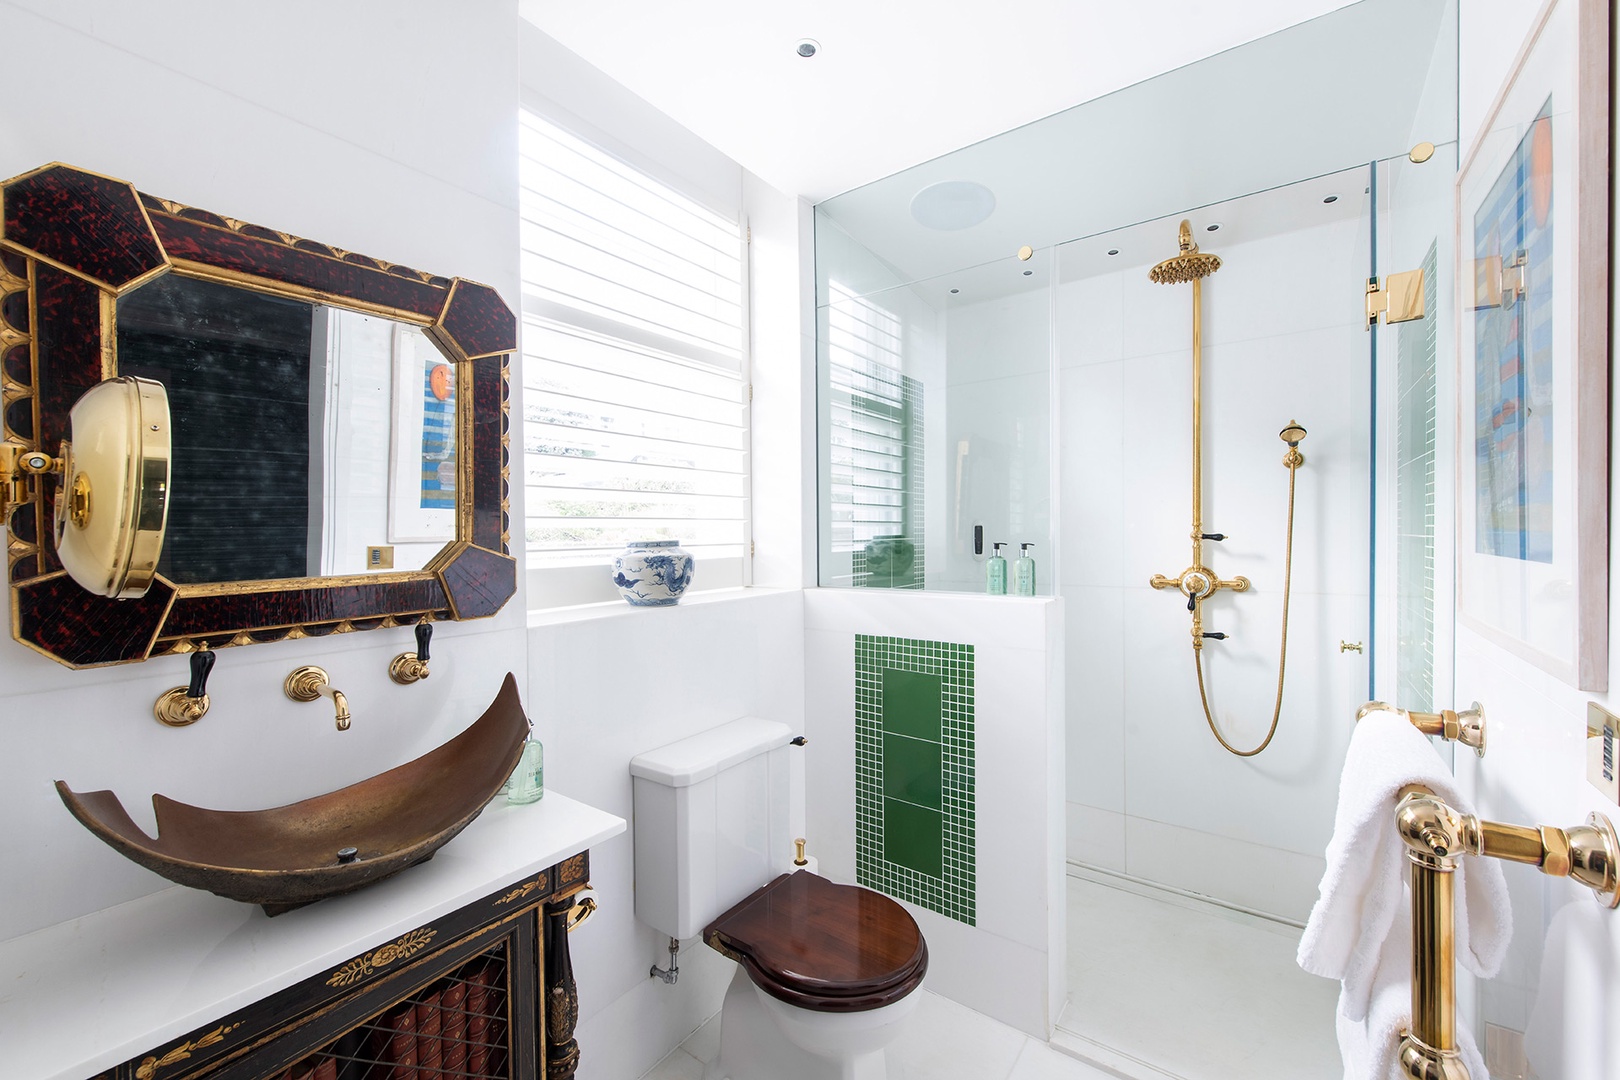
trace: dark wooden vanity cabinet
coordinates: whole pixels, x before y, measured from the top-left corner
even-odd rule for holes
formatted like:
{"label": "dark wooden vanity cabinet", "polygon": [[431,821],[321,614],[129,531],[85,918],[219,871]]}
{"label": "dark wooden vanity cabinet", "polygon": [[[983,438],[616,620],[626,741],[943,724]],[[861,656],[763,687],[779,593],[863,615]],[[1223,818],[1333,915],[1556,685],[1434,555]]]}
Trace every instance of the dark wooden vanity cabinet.
{"label": "dark wooden vanity cabinet", "polygon": [[589,886],[588,852],[581,853],[138,1056],[94,1080],[465,1080],[570,1080],[578,1064],[578,1047],[572,1035],[579,1011],[566,938],[571,923],[589,912],[589,902],[577,909],[578,894]]}

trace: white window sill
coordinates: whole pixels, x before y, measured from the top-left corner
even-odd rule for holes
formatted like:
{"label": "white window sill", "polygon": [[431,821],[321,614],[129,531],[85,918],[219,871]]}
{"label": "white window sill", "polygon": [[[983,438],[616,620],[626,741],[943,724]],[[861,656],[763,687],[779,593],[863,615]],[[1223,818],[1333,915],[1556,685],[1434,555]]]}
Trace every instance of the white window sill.
{"label": "white window sill", "polygon": [[529,610],[526,625],[531,628],[606,619],[664,617],[666,613],[696,606],[743,603],[802,590],[753,586],[706,590],[686,593],[678,604],[662,607],[635,607],[622,600]]}

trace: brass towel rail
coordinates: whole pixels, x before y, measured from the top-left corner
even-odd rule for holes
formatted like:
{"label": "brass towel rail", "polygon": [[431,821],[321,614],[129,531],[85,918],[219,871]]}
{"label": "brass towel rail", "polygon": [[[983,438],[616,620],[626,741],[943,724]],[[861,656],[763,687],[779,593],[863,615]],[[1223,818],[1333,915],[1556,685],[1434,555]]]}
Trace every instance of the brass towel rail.
{"label": "brass towel rail", "polygon": [[1449,741],[1459,742],[1474,749],[1478,756],[1484,757],[1486,741],[1484,708],[1476,701],[1466,710],[1445,710],[1435,713],[1425,713],[1403,709],[1377,701],[1369,701],[1357,711],[1357,722],[1374,711],[1393,712],[1404,716],[1425,735],[1439,736]]}
{"label": "brass towel rail", "polygon": [[[1612,909],[1620,903],[1620,842],[1608,817],[1592,812],[1584,824],[1568,828],[1518,826],[1483,820],[1474,815],[1460,814],[1426,787],[1412,785],[1402,789],[1395,810],[1397,830],[1407,849],[1412,899],[1413,946],[1412,969],[1412,1024],[1403,1035],[1397,1055],[1403,1075],[1413,1080],[1471,1080],[1458,1050],[1456,1023],[1455,910],[1454,872],[1465,855],[1484,856],[1533,865],[1549,876],[1570,877],[1592,889],[1599,902]],[[1406,713],[1419,730],[1464,742],[1483,754],[1484,714],[1477,703],[1469,710],[1436,714]],[[1407,712],[1371,701],[1358,712],[1358,720],[1374,709]]]}

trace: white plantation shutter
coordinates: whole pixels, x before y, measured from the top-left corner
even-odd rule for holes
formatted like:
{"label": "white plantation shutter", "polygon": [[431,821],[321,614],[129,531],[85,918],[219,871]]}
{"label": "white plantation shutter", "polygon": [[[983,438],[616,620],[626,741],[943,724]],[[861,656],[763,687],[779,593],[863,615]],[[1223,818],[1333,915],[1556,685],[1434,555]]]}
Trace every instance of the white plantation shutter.
{"label": "white plantation shutter", "polygon": [[831,543],[833,552],[861,551],[875,537],[905,532],[905,464],[906,438],[901,363],[902,324],[896,315],[834,281],[829,283],[828,344],[831,419],[830,454]]}
{"label": "white plantation shutter", "polygon": [[740,583],[748,532],[748,436],[744,296],[745,252],[741,226],[524,109],[520,123],[524,384],[524,473],[529,566],[600,565],[631,540],[679,540],[698,560],[702,587]]}

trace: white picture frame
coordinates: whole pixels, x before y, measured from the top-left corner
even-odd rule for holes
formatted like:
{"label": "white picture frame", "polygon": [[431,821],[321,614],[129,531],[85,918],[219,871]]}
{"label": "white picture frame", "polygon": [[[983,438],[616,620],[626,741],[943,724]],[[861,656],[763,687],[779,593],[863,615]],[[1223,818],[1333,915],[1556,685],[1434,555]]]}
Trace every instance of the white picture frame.
{"label": "white picture frame", "polygon": [[1582,691],[1605,691],[1608,683],[1609,225],[1609,9],[1607,0],[1550,0],[1542,10],[1458,173],[1456,207],[1458,430],[1457,608],[1459,623]]}

